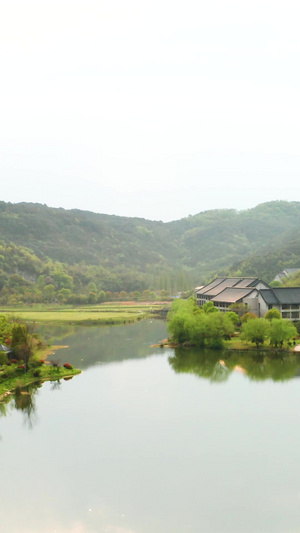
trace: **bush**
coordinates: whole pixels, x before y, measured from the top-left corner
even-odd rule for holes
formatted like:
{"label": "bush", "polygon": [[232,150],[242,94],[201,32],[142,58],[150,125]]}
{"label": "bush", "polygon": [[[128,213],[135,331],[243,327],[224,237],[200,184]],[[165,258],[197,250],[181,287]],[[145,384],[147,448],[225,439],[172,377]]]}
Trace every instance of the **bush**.
{"label": "bush", "polygon": [[300,335],[300,321],[298,321],[294,323],[295,326],[299,335]]}
{"label": "bush", "polygon": [[33,373],[33,376],[36,377],[40,377],[41,375],[41,371],[38,367]]}
{"label": "bush", "polygon": [[65,363],[63,366],[64,368],[72,370],[70,369],[73,369],[73,366],[69,363]]}
{"label": "bush", "polygon": [[35,369],[33,368],[38,368],[44,364],[44,360],[33,358],[32,358],[30,362],[30,368]]}
{"label": "bush", "polygon": [[247,320],[251,320],[257,318],[258,318],[257,315],[251,312],[248,312],[244,314],[241,318],[241,323],[243,324],[247,322],[249,321]]}
{"label": "bush", "polygon": [[0,365],[2,365],[7,364],[8,360],[7,355],[5,352],[0,352]]}

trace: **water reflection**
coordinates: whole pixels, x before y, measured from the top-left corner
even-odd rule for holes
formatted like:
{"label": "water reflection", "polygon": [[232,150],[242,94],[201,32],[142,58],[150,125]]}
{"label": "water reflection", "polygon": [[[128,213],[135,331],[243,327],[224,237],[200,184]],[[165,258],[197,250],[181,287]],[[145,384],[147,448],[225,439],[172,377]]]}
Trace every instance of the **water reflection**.
{"label": "water reflection", "polygon": [[78,368],[85,369],[95,364],[122,361],[129,359],[143,358],[154,353],[161,353],[161,348],[151,348],[151,346],[166,337],[166,321],[156,319],[154,320],[145,320],[136,323],[123,326],[113,326],[73,327],[69,328],[61,327],[44,327],[39,329],[42,338],[47,338],[50,343],[54,345],[67,345],[68,348],[57,351],[54,357],[60,360],[60,363],[69,362]]}
{"label": "water reflection", "polygon": [[36,402],[35,397],[37,393],[39,388],[42,386],[42,382],[37,382],[33,384],[25,387],[17,387],[12,393],[8,395],[3,398],[0,403],[0,416],[7,416],[9,410],[14,409],[22,412],[24,416],[24,420],[25,424],[28,428],[32,429],[34,425],[37,421],[36,412]]}
{"label": "water reflection", "polygon": [[244,373],[248,379],[256,381],[263,381],[269,379],[276,381],[285,381],[300,376],[300,358],[297,354],[261,352],[254,351],[240,352],[242,351],[223,352],[204,349],[205,350],[176,348],[174,352],[174,356],[169,357],[169,362],[174,371],[178,373],[191,373],[203,378],[208,379],[212,382],[225,382],[234,371]]}
{"label": "water reflection", "polygon": [[[0,404],[0,417],[7,416],[11,410],[16,410],[23,413],[25,425],[31,430],[38,421],[36,403],[36,399],[39,390],[42,386],[44,382],[34,382],[36,383],[23,387],[18,387],[11,393],[1,399]],[[51,391],[60,390],[61,386],[61,380],[56,380],[51,383]]]}

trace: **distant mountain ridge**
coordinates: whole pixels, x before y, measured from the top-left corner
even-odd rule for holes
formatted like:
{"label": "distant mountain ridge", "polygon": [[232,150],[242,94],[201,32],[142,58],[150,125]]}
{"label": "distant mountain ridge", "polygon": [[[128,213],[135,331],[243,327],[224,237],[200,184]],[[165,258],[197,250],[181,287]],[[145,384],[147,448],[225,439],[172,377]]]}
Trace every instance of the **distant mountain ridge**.
{"label": "distant mountain ridge", "polygon": [[[269,282],[279,270],[286,266],[298,266],[300,262],[300,245],[298,238],[300,223],[300,202],[277,201],[261,204],[254,208],[242,211],[228,209],[205,211],[193,216],[167,223],[139,218],[100,214],[74,209],[51,208],[45,205],[30,203],[15,204],[0,202],[0,239],[4,244],[12,243],[17,247],[21,246],[29,250],[43,263],[50,260],[68,265],[68,269],[74,269],[77,264],[99,267],[114,275],[114,279],[130,277],[130,288],[134,286],[135,278],[139,287],[164,288],[163,277],[176,276],[176,287],[180,289],[180,278],[183,285],[197,285],[206,281],[215,274],[235,274],[257,276]],[[22,272],[26,280],[26,264]],[[43,268],[39,265],[41,273]]]}

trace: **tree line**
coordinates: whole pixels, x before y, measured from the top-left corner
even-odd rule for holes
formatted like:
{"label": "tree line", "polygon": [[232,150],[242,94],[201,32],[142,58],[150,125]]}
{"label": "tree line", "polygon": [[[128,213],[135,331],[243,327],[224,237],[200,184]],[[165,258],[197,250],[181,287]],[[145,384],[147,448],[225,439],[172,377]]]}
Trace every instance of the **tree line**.
{"label": "tree line", "polygon": [[187,300],[179,300],[172,303],[171,309],[168,315],[168,330],[171,336],[171,340],[180,345],[184,344],[201,347],[222,348],[225,340],[229,340],[235,331],[239,330],[241,340],[255,344],[258,347],[268,341],[270,345],[276,348],[283,348],[284,344],[291,346],[295,338],[298,338],[298,331],[295,325],[291,321],[282,319],[278,309],[273,309],[269,310],[264,318],[259,318],[254,314],[250,312],[246,312],[240,318],[237,312],[231,311],[224,313],[217,309],[211,301],[207,302],[200,308],[193,297]]}

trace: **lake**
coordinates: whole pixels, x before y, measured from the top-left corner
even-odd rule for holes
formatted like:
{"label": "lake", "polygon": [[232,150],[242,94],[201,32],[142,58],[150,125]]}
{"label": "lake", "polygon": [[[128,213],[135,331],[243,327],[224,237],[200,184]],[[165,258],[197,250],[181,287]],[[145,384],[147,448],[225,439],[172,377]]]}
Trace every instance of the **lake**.
{"label": "lake", "polygon": [[300,531],[300,483],[299,450],[300,356],[271,358],[258,352],[246,354],[150,348],[166,335],[166,322],[159,320],[146,320],[131,325],[94,328],[44,328],[43,334],[51,337],[54,344],[68,345],[68,349],[60,350],[53,357],[82,368],[82,374],[69,381],[47,383],[22,399],[14,398],[3,409],[0,427],[1,473],[1,510],[0,531],[7,533],[245,533],[295,533]]}

